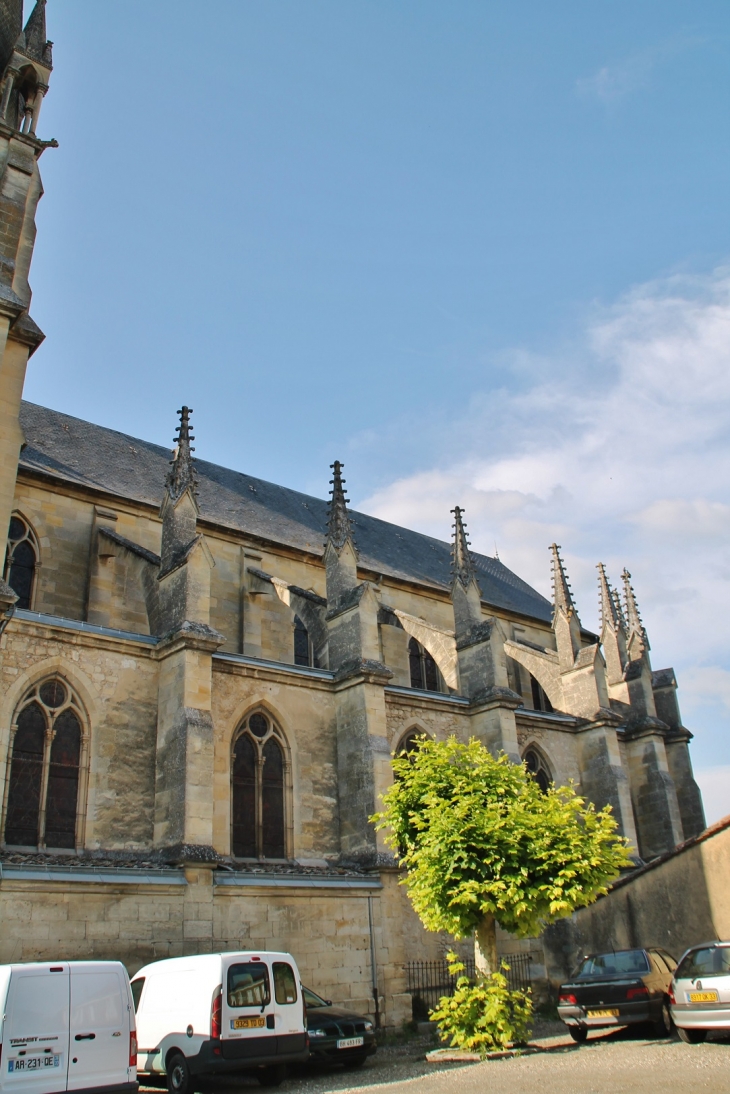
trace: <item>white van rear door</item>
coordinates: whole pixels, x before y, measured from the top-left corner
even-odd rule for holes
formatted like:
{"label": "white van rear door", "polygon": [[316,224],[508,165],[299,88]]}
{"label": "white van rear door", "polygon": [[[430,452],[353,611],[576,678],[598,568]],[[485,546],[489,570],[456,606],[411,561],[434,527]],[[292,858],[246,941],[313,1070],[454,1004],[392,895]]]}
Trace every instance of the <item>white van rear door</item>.
{"label": "white van rear door", "polygon": [[128,1075],[131,1019],[127,989],[122,968],[109,963],[89,963],[71,965],[70,984],[71,1011],[69,1051],[68,1090],[72,1091],[123,1084],[134,1079]]}
{"label": "white van rear door", "polygon": [[6,1006],[1,1063],[3,1094],[50,1094],[66,1091],[69,1042],[69,967],[66,962],[53,965],[14,966],[11,973]]}

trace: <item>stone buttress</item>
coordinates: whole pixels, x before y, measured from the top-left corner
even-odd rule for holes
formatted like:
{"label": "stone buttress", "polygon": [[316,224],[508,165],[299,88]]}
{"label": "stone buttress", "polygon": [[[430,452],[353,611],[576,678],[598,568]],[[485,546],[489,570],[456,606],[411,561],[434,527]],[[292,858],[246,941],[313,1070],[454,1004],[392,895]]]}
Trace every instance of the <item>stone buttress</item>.
{"label": "stone buttress", "polygon": [[343,861],[369,865],[388,855],[381,837],[368,819],[380,806],[380,796],[392,782],[389,745],[387,736],[384,688],[393,674],[381,662],[378,622],[380,603],[378,588],[368,581],[359,582],[357,572],[358,554],[344,490],[341,462],[335,461],[332,467],[333,475],[324,558],[326,574],[329,667],[335,674],[336,720],[341,852]]}
{"label": "stone buttress", "polygon": [[509,688],[504,648],[506,636],[496,616],[483,616],[481,594],[463,520],[463,511],[457,506],[452,512],[454,516],[454,538],[452,548],[452,578],[451,593],[454,615],[456,653],[460,693],[470,699],[470,733],[479,738],[493,754],[506,753],[514,763],[521,763],[516,731],[515,710],[522,702],[522,698]]}
{"label": "stone buttress", "polygon": [[210,626],[210,584],[213,559],[203,535],[197,532],[198,505],[189,426],[189,408],[181,408],[177,442],[161,508],[162,536],[158,609],[161,640],[157,648],[159,660],[159,705],[158,712],[154,839],[157,848],[179,848],[181,860],[216,859],[213,842],[213,722],[211,712],[212,656],[225,639]]}
{"label": "stone buttress", "polygon": [[[24,440],[19,421],[19,411],[28,359],[45,337],[30,316],[31,291],[28,279],[36,235],[35,212],[43,191],[38,162],[44,150],[58,142],[38,139],[37,129],[43,97],[47,91],[52,67],[52,43],[46,39],[45,0],[38,0],[24,29],[22,25],[22,3],[4,7],[0,34],[2,75],[0,79],[0,544],[4,558],[13,503],[19,454]],[[0,617],[14,606],[17,598],[12,590],[0,579]]]}

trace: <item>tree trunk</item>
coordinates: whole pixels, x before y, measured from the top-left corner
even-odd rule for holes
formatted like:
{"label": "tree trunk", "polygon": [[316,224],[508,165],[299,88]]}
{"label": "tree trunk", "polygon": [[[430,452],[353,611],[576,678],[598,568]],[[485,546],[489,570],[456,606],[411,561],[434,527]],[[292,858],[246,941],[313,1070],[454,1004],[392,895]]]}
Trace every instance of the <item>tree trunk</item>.
{"label": "tree trunk", "polygon": [[493,916],[487,914],[476,928],[475,933],[475,961],[477,973],[482,976],[488,976],[497,970],[498,966],[496,936],[496,924]]}

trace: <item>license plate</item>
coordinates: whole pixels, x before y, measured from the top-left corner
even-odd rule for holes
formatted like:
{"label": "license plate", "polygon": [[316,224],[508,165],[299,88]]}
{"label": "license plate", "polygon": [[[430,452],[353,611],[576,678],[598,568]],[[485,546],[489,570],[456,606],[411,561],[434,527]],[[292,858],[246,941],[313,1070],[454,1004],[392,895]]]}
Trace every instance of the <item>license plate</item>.
{"label": "license plate", "polygon": [[590,1009],[586,1012],[588,1017],[618,1017],[620,1013],[618,1009]]}
{"label": "license plate", "polygon": [[246,1029],[265,1028],[265,1019],[262,1015],[255,1017],[242,1017],[231,1020],[231,1029]]}
{"label": "license plate", "polygon": [[8,1059],[8,1073],[12,1074],[37,1072],[60,1067],[60,1056],[48,1054],[41,1056],[30,1056]]}
{"label": "license plate", "polygon": [[693,1003],[716,1002],[720,999],[717,991],[704,991],[702,992],[693,992],[689,993],[689,1002]]}
{"label": "license plate", "polygon": [[337,1049],[348,1049],[362,1046],[364,1043],[364,1037],[360,1036],[350,1038],[338,1039],[337,1044]]}

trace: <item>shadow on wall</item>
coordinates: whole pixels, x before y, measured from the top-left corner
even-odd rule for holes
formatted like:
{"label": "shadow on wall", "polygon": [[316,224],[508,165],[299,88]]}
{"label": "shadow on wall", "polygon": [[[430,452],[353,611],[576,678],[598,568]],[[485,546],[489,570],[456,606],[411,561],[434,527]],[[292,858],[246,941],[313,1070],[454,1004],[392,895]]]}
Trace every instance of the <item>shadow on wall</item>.
{"label": "shadow on wall", "polygon": [[582,955],[606,950],[653,946],[664,948],[678,960],[688,946],[716,939],[730,939],[730,819],[729,815],[696,837],[617,881],[607,895],[572,916],[549,927],[542,935],[548,979],[555,985],[569,978]]}

